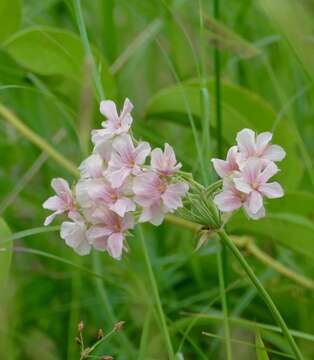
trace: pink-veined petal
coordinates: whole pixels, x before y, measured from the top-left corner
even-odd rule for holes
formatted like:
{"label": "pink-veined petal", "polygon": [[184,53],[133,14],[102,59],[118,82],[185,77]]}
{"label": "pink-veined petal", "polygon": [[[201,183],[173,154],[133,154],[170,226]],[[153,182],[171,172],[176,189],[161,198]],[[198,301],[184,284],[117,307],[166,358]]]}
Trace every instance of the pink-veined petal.
{"label": "pink-veined petal", "polygon": [[239,178],[236,177],[233,179],[235,187],[238,191],[244,192],[242,193],[249,194],[252,190],[253,192],[253,189],[250,184],[241,177]]}
{"label": "pink-veined petal", "polygon": [[108,237],[107,244],[107,250],[110,256],[114,258],[115,259],[120,260],[121,258],[123,247],[123,243],[124,237],[122,233],[115,233]]}
{"label": "pink-veined petal", "polygon": [[272,161],[279,161],[283,160],[286,155],[286,153],[282,147],[278,145],[269,145],[264,152],[263,156],[269,160]]}
{"label": "pink-veined petal", "polygon": [[146,159],[146,157],[150,154],[151,148],[148,142],[145,142],[141,141],[136,148],[134,153],[135,157],[135,163],[140,165],[144,163]]}
{"label": "pink-veined petal", "polygon": [[139,219],[139,222],[149,222],[156,226],[158,226],[163,222],[165,214],[162,208],[160,203],[156,203],[148,207],[144,207]]}
{"label": "pink-veined petal", "polygon": [[258,155],[262,154],[270,142],[272,138],[272,133],[268,132],[264,132],[257,135],[256,140],[256,149]]}
{"label": "pink-veined petal", "polygon": [[168,185],[166,190],[161,196],[163,200],[164,204],[169,211],[172,211],[177,209],[178,208],[183,206],[182,203],[182,199],[186,194],[189,188],[188,184],[184,182],[179,182],[177,183]]}
{"label": "pink-veined petal", "polygon": [[257,191],[253,191],[248,195],[247,202],[247,206],[250,213],[255,214],[263,207],[263,199],[261,194]]}
{"label": "pink-veined petal", "polygon": [[278,182],[271,182],[273,183],[268,183],[264,184],[259,187],[259,191],[265,196],[269,198],[279,198],[283,196],[284,194],[284,192],[281,186]]}
{"label": "pink-veined petal", "polygon": [[279,170],[275,163],[271,162],[269,162],[266,166],[264,170],[259,174],[256,180],[259,184],[263,184],[267,182],[270,178],[276,174]]}
{"label": "pink-veined petal", "polygon": [[263,205],[257,213],[252,213],[249,208],[247,203],[245,201],[244,206],[245,211],[250,218],[254,220],[257,220],[263,217],[265,217],[265,209]]}
{"label": "pink-veined petal", "polygon": [[135,203],[130,199],[125,197],[119,199],[113,204],[112,204],[109,206],[110,210],[111,210],[118,214],[119,216],[124,217],[124,216],[126,212],[135,211],[136,207]]}
{"label": "pink-veined petal", "polygon": [[210,161],[212,161],[214,168],[217,174],[222,178],[226,176],[230,173],[230,167],[228,162],[224,160],[214,158]]}
{"label": "pink-veined petal", "polygon": [[239,151],[242,152],[248,156],[252,156],[254,155],[256,150],[255,141],[255,133],[253,130],[245,128],[246,129],[244,129],[237,133],[236,139]]}
{"label": "pink-veined petal", "polygon": [[43,208],[46,209],[53,211],[58,211],[56,210],[64,211],[64,202],[58,196],[54,195],[54,196],[48,198],[42,205]]}
{"label": "pink-veined petal", "polygon": [[228,190],[224,190],[215,196],[213,201],[216,204],[220,211],[225,212],[229,212],[237,209],[241,207],[242,206],[242,202],[240,196],[237,195],[234,191]]}
{"label": "pink-veined petal", "polygon": [[104,116],[109,120],[116,121],[118,121],[119,116],[118,115],[116,106],[114,102],[110,100],[105,100],[100,102],[100,113]]}
{"label": "pink-veined petal", "polygon": [[56,194],[60,196],[61,197],[67,196],[71,196],[71,191],[67,181],[61,178],[54,178],[53,180],[52,178],[51,185],[54,190],[55,190]]}

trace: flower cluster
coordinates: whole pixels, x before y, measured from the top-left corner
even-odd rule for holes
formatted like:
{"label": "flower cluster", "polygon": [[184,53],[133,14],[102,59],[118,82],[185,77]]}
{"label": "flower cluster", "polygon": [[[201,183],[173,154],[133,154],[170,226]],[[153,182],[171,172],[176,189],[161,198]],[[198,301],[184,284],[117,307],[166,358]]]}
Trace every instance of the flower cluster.
{"label": "flower cluster", "polygon": [[265,216],[265,210],[263,202],[263,197],[272,198],[278,198],[283,196],[283,190],[278,182],[268,182],[270,178],[276,174],[279,170],[275,162],[281,161],[285,156],[285,152],[280,146],[271,144],[272,134],[269,132],[264,132],[257,135],[251,129],[243,129],[237,135],[236,139],[237,145],[231,147],[228,152],[226,160],[212,159],[213,165],[217,173],[223,180],[223,190],[214,197],[214,202],[221,212],[230,212],[239,208],[243,207],[248,216],[253,219],[258,219]]}
{"label": "flower cluster", "polygon": [[[132,103],[126,98],[121,114],[118,114],[114,101],[107,100],[100,103],[100,112],[107,120],[102,123],[102,128],[92,131],[91,137],[94,147],[92,155],[83,161],[80,166],[80,179],[71,189],[66,181],[60,178],[53,179],[51,184],[56,194],[43,203],[43,207],[54,212],[46,218],[45,225],[49,225],[56,215],[65,213],[70,221],[63,222],[61,226],[61,236],[68,246],[72,247],[78,254],[83,255],[89,254],[92,248],[102,251],[107,251],[113,258],[120,259],[123,251],[126,247],[124,239],[128,231],[134,228],[136,222],[149,222],[155,225],[161,225],[166,213],[174,212],[177,208],[182,207],[182,199],[186,194],[189,188],[187,183],[179,180],[176,174],[181,167],[171,146],[166,143],[163,151],[158,148],[152,150],[149,143],[142,141],[136,141],[132,136],[130,131],[133,120],[131,114],[133,107]],[[150,165],[145,165],[146,160],[150,155]]]}

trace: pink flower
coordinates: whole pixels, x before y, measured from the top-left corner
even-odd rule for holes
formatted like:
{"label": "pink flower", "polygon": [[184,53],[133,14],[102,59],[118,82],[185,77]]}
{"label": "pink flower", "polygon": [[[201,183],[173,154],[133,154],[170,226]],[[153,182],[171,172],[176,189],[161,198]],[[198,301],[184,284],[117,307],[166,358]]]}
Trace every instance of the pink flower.
{"label": "pink flower", "polygon": [[98,224],[93,226],[89,229],[87,234],[90,244],[92,244],[95,249],[102,251],[107,251],[109,255],[116,259],[120,259],[122,254],[123,248],[123,244],[126,232],[134,227],[134,217],[130,214],[126,214],[126,216],[122,218],[115,213],[109,210],[103,209],[96,211],[95,216],[98,220]]}
{"label": "pink flower", "polygon": [[105,180],[94,182],[94,184],[88,187],[87,191],[91,199],[99,203],[105,204],[108,208],[122,217],[124,216],[126,212],[133,211],[135,210],[136,206],[133,200],[126,196],[129,192],[127,185],[128,184],[124,184],[118,188],[114,188]]}
{"label": "pink flower", "polygon": [[155,225],[160,225],[162,222],[166,213],[173,212],[178,208],[183,206],[181,198],[185,196],[188,190],[188,185],[183,182],[179,182],[171,184],[154,172],[148,172],[135,177],[133,185],[133,190],[135,194],[135,202],[143,207],[143,209],[139,221],[144,222],[148,221]]}
{"label": "pink flower", "polygon": [[243,206],[248,216],[253,219],[258,219],[265,216],[265,210],[263,205],[258,211],[253,213],[251,210],[250,204],[251,198],[250,200],[250,195],[243,193],[236,189],[232,181],[225,181],[223,190],[215,196],[213,201],[216,204],[220,211],[225,212],[230,212],[240,208]]}
{"label": "pink flower", "polygon": [[110,160],[108,164],[108,168],[107,177],[111,183],[112,187],[116,188],[121,186],[126,179],[130,174],[137,175],[141,173],[141,165],[143,165],[147,156],[148,156],[151,150],[150,145],[146,142],[141,142],[135,147],[130,136],[125,134],[115,141],[113,148],[114,150],[111,156]]}
{"label": "pink flower", "polygon": [[232,146],[228,151],[226,160],[216,159],[217,158],[212,159],[213,165],[215,169],[215,170],[220,177],[223,178],[230,175],[235,171],[239,171],[239,167],[237,161],[237,157],[238,153],[237,146]]}
{"label": "pink flower", "polygon": [[103,175],[105,169],[104,168],[104,162],[100,155],[98,154],[93,154],[87,158],[83,161],[79,167],[81,178],[85,179],[86,178],[101,178]]}
{"label": "pink flower", "polygon": [[252,159],[247,162],[245,166],[241,172],[239,177],[234,177],[234,183],[236,188],[243,193],[248,195],[247,205],[249,210],[252,214],[256,214],[263,206],[263,196],[266,196],[268,198],[277,198],[282,197],[284,193],[281,185],[277,182],[267,183],[268,180],[279,171],[278,167],[272,162],[270,162],[265,166],[261,160],[256,159]]}
{"label": "pink flower", "polygon": [[252,157],[255,158],[260,158],[267,161],[281,161],[285,156],[285,152],[281,146],[269,144],[272,138],[272,133],[268,132],[263,132],[256,136],[255,132],[250,129],[244,129],[239,132],[238,133],[236,138],[238,149],[240,153],[238,157],[238,161],[241,165],[248,159]]}
{"label": "pink flower", "polygon": [[54,212],[49,216],[45,219],[44,225],[47,226],[53,221],[56,216],[65,212],[73,213],[75,212],[75,208],[72,196],[71,190],[68,184],[64,179],[60,178],[56,178],[51,181],[51,187],[55,190],[57,195],[51,197],[46,200],[43,204],[43,208],[48,209]]}
{"label": "pink flower", "polygon": [[173,149],[170,145],[166,143],[164,147],[164,152],[159,148],[154,149],[151,153],[151,168],[160,175],[163,176],[170,176],[177,172],[182,166],[182,164],[181,163],[177,163],[176,157]]}
{"label": "pink flower", "polygon": [[65,240],[65,242],[69,247],[73,248],[76,253],[82,256],[90,254],[91,246],[87,240],[86,233],[86,226],[83,218],[77,213],[72,218],[73,222],[63,222],[61,225],[61,229],[60,234],[61,238]]}

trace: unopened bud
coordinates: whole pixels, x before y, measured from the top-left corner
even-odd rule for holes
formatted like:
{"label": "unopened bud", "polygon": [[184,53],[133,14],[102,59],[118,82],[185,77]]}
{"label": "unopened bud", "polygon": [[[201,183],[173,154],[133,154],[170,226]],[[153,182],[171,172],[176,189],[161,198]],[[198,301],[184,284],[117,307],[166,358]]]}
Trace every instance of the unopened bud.
{"label": "unopened bud", "polygon": [[122,329],[125,322],[124,321],[120,321],[118,322],[114,325],[114,326],[113,330],[116,331],[120,331]]}
{"label": "unopened bud", "polygon": [[76,337],[75,340],[78,345],[81,345],[81,339],[78,337]]}
{"label": "unopened bud", "polygon": [[78,325],[78,331],[81,332],[84,330],[84,324],[82,320],[81,320],[79,324]]}
{"label": "unopened bud", "polygon": [[97,339],[99,340],[103,338],[104,337],[104,333],[102,329],[99,329],[97,335]]}
{"label": "unopened bud", "polygon": [[113,360],[113,357],[109,355],[106,355],[102,357],[101,360]]}

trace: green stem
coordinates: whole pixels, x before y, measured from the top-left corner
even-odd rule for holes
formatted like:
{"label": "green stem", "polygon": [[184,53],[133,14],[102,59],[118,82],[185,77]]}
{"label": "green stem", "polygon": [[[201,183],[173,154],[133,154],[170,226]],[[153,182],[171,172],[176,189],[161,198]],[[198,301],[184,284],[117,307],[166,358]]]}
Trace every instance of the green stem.
{"label": "green stem", "polygon": [[261,296],[271,312],[274,318],[282,330],[283,333],[286,337],[297,360],[303,360],[303,357],[296,343],[291,335],[287,326],[285,322],[271,298],[258,278],[257,278],[252,269],[246,261],[239,250],[226,233],[223,229],[219,229],[218,233],[221,240],[231,251],[237,259],[244,270]]}
{"label": "green stem", "polygon": [[27,126],[11,111],[1,104],[0,105],[0,115],[26,138],[37,146],[41,149],[58,163],[76,177],[79,175],[79,172],[75,165],[67,159],[57,151],[47,142],[41,137],[34,132]]}
{"label": "green stem", "polygon": [[225,340],[226,350],[227,360],[231,360],[232,356],[230,329],[228,315],[228,309],[226,295],[225,287],[224,274],[223,264],[222,251],[219,249],[217,253],[218,276],[219,280],[219,288],[220,296],[224,318],[224,330]]}
{"label": "green stem", "polygon": [[[216,106],[216,118],[217,140],[217,147],[218,157],[221,158],[222,156],[222,127],[221,104],[221,77],[220,56],[219,49],[215,47],[214,52],[214,62],[215,80],[215,84]],[[214,16],[217,21],[220,17],[219,4],[219,0],[214,0]]]}
{"label": "green stem", "polygon": [[141,226],[138,226],[138,231],[143,251],[145,263],[147,268],[148,275],[152,288],[153,294],[155,298],[156,305],[158,314],[160,319],[161,326],[164,336],[168,352],[168,356],[170,360],[176,359],[175,358],[174,352],[171,341],[170,336],[166,322],[165,314],[164,314],[158,289],[156,280],[153,271],[152,265],[149,256],[145,241],[144,235]]}
{"label": "green stem", "polygon": [[85,52],[85,54],[90,62],[91,62],[92,67],[92,71],[95,84],[98,96],[99,99],[103,99],[105,98],[105,94],[102,86],[100,77],[97,68],[93,55],[89,41],[83,17],[80,0],[73,0],[73,3],[75,11],[77,22],[79,29],[81,38]]}

